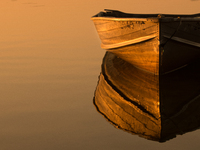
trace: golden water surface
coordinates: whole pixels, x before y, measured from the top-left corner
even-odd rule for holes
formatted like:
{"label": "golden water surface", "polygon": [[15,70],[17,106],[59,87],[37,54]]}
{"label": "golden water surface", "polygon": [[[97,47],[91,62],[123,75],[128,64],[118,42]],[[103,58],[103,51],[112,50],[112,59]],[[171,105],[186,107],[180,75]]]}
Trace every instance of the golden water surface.
{"label": "golden water surface", "polygon": [[95,88],[97,84],[98,77],[104,52],[100,47],[100,41],[90,17],[101,11],[105,8],[116,9],[126,12],[139,13],[186,13],[188,14],[199,13],[200,1],[178,0],[155,0],[151,1],[147,0],[122,1],[118,0],[97,1],[91,0],[1,0],[0,5],[0,101],[0,149],[3,150],[64,150],[97,149],[102,150],[109,149],[147,149],[177,149],[198,149],[200,136],[199,131],[184,136],[164,144],[160,144],[142,139],[128,134],[122,131],[118,131],[107,123],[96,111],[92,103]]}

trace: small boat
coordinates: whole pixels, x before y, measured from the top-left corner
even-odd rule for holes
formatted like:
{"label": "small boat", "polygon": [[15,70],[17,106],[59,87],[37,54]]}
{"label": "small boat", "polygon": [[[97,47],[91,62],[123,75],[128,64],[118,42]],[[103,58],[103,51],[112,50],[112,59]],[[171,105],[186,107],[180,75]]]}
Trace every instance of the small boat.
{"label": "small boat", "polygon": [[136,67],[141,69],[152,73],[156,75],[168,73],[183,67],[190,63],[199,58],[200,54],[200,14],[188,15],[180,15],[158,14],[131,14],[125,13],[115,10],[111,10],[105,9],[105,11],[99,13],[91,18],[93,21],[102,43],[101,47],[113,53],[119,57],[130,63]]}

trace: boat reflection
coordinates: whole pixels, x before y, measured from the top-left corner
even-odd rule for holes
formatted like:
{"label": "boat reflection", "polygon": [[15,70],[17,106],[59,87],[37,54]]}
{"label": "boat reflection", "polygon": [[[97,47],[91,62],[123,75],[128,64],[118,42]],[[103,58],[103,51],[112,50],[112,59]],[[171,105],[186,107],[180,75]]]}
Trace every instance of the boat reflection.
{"label": "boat reflection", "polygon": [[138,69],[132,65],[109,52],[107,52],[104,57],[102,67],[102,69],[96,89],[94,97],[94,104],[98,112],[102,114],[111,124],[118,128],[131,133],[136,134],[147,139],[162,142],[174,138],[178,134],[182,134],[200,128],[200,79],[199,77],[200,73],[199,64],[196,63],[168,74],[157,76],[142,70]]}

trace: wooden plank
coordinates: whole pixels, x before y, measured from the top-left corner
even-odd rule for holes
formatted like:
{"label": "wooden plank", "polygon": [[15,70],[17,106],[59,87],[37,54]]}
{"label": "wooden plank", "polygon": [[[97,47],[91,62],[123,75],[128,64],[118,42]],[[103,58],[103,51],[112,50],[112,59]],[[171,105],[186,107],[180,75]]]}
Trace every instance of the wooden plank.
{"label": "wooden plank", "polygon": [[108,51],[113,53],[119,57],[135,66],[135,67],[145,70],[154,74],[157,75],[159,74],[159,46],[158,48],[159,42],[156,38],[150,40],[127,46],[108,50]]}
{"label": "wooden plank", "polygon": [[156,37],[158,35],[154,34],[153,35],[145,36],[146,37],[134,38],[136,39],[126,41],[119,43],[107,45],[102,44],[101,47],[101,48],[106,49],[112,49],[121,47],[126,46],[133,44],[135,44],[146,41],[147,40],[149,40]]}
{"label": "wooden plank", "polygon": [[110,23],[103,24],[99,25],[96,25],[96,28],[100,38],[103,44],[114,44],[129,40],[134,40],[132,39],[139,38],[145,36],[147,36],[153,34],[159,34],[158,31],[158,23],[154,23],[150,21],[143,22],[139,21],[110,21]]}

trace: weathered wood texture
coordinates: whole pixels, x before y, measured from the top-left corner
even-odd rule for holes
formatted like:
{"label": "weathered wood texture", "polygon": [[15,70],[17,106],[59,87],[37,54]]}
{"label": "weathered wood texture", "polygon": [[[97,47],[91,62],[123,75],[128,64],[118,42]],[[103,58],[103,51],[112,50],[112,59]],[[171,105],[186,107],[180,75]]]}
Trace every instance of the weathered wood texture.
{"label": "weathered wood texture", "polygon": [[138,68],[145,70],[154,74],[157,75],[159,74],[159,51],[158,42],[156,38],[147,41],[135,44],[118,48],[109,50],[111,52]]}
{"label": "weathered wood texture", "polygon": [[[104,47],[108,45],[110,45],[124,42],[140,38],[142,42],[135,43],[130,45],[108,50],[109,51],[113,53],[137,67],[142,69],[153,73],[157,75],[159,74],[159,23],[154,20],[148,20],[143,19],[143,21],[140,21],[140,19],[131,21],[131,20],[127,21],[123,20],[110,20],[96,19],[92,21],[94,21],[96,28],[101,40]],[[153,34],[154,38],[147,40],[146,41],[145,37],[152,36]],[[143,41],[142,38],[143,38],[145,39]]]}
{"label": "weathered wood texture", "polygon": [[92,18],[102,43],[102,48],[106,49],[117,55],[135,66],[139,68],[150,72],[157,75],[160,73],[162,74],[167,73],[173,71],[190,63],[196,59],[200,56],[200,21],[199,14],[191,15],[151,15],[147,15],[128,14],[117,11],[108,10],[108,11],[103,13],[99,16],[97,15]]}
{"label": "weathered wood texture", "polygon": [[153,21],[140,21],[140,19],[131,21],[133,20],[129,19],[130,20],[108,20],[97,19],[93,20],[97,31],[102,42],[102,44],[106,45],[118,43],[134,39],[150,35],[155,34],[159,35],[158,30],[159,28],[157,23]]}

